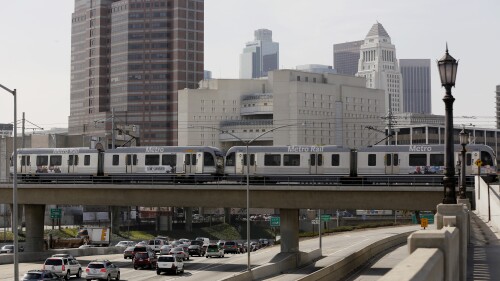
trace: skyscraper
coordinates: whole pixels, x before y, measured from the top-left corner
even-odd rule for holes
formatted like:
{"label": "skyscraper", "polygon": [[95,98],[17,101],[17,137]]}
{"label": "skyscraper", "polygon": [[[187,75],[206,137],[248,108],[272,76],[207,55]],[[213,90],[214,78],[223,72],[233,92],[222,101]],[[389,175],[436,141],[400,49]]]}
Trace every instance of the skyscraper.
{"label": "skyscraper", "polygon": [[248,42],[243,50],[243,52],[240,56],[240,78],[244,79],[266,77],[268,72],[274,70],[278,69],[279,63],[279,43],[272,41],[272,31],[267,29],[259,29],[254,32],[255,37],[254,41]]}
{"label": "skyscraper", "polygon": [[406,112],[431,114],[431,76],[430,59],[400,59],[399,62],[403,83],[403,111]]}
{"label": "skyscraper", "polygon": [[[154,1],[120,0],[75,0],[75,11],[72,18],[71,106],[69,121],[69,132],[75,134],[102,135],[111,133],[111,111],[114,110],[114,123],[139,125],[142,145],[177,145],[177,89],[196,88],[199,81],[203,79],[204,0],[158,0]],[[105,127],[98,127],[97,120],[105,120]]]}
{"label": "skyscraper", "polygon": [[354,41],[337,44],[333,45],[334,68],[338,74],[351,75],[355,75],[358,71],[358,66],[360,55],[360,48],[364,41],[363,39],[358,41]]}
{"label": "skyscraper", "polygon": [[360,56],[357,76],[366,77],[366,87],[385,90],[386,94],[386,110],[389,116],[395,113],[399,113],[403,112],[403,107],[402,80],[396,56],[395,46],[391,43],[391,39],[384,27],[379,22],[372,26],[365,39],[363,44],[360,48]]}

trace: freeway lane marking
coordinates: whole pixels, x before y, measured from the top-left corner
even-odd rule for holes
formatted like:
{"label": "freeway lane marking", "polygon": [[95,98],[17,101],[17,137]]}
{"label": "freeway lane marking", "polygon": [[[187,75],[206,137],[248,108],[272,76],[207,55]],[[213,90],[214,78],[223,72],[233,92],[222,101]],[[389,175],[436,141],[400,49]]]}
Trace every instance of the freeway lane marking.
{"label": "freeway lane marking", "polygon": [[371,240],[371,238],[367,238],[363,240],[361,240],[361,241],[346,247],[336,251],[326,256],[331,256],[339,252],[341,252],[345,250],[360,244],[366,241]]}

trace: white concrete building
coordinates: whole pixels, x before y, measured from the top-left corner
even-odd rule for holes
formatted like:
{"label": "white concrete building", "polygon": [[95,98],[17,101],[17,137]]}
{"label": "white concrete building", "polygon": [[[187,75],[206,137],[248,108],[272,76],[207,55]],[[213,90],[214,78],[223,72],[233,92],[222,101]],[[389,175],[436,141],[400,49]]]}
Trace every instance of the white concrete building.
{"label": "white concrete building", "polygon": [[185,89],[179,91],[179,121],[179,145],[209,145],[226,149],[234,145],[241,145],[241,141],[226,133],[221,133],[220,130],[227,131],[245,141],[249,141],[275,127],[294,124],[269,133],[255,140],[252,145],[341,145],[354,148],[373,144],[384,138],[384,134],[365,128],[370,125],[383,131],[385,126],[382,118],[385,114],[384,91],[366,88],[364,78],[331,74],[322,74],[291,70],[276,70],[269,73],[269,77],[265,79],[216,79],[200,81],[200,89]]}
{"label": "white concrete building", "polygon": [[366,86],[369,88],[384,90],[386,94],[385,101],[387,115],[403,112],[403,83],[401,74],[396,56],[396,51],[395,46],[391,43],[391,39],[384,27],[379,22],[372,26],[365,39],[363,44],[360,48],[360,57],[358,67],[358,72],[356,76],[366,78]]}
{"label": "white concrete building", "polygon": [[259,29],[254,32],[255,40],[250,42],[247,42],[242,54],[240,54],[240,78],[245,79],[266,77],[268,72],[279,68],[279,43],[272,41],[272,31],[267,29]]}

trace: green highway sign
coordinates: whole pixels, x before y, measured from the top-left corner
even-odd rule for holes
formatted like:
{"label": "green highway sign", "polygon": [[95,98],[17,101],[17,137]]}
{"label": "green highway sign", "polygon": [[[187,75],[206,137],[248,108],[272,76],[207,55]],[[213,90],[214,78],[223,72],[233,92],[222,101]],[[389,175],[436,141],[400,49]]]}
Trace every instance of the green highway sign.
{"label": "green highway sign", "polygon": [[270,222],[270,226],[273,227],[279,227],[280,225],[280,217],[271,217]]}
{"label": "green highway sign", "polygon": [[62,213],[62,209],[50,209],[50,218],[53,219],[57,219],[61,218]]}
{"label": "green highway sign", "polygon": [[321,215],[321,221],[330,221],[331,219],[331,215],[327,214],[323,215]]}

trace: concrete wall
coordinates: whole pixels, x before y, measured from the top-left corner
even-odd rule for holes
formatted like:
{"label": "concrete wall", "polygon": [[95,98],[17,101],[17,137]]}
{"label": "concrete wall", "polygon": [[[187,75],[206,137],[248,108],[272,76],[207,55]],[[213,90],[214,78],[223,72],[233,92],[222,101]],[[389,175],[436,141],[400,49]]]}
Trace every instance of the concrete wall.
{"label": "concrete wall", "polygon": [[[490,185],[490,186],[481,179],[480,182],[476,180],[475,187],[476,213],[481,218],[486,221],[490,221],[492,226],[499,230],[500,230],[500,185]],[[489,199],[488,196],[488,189],[489,191]]]}

